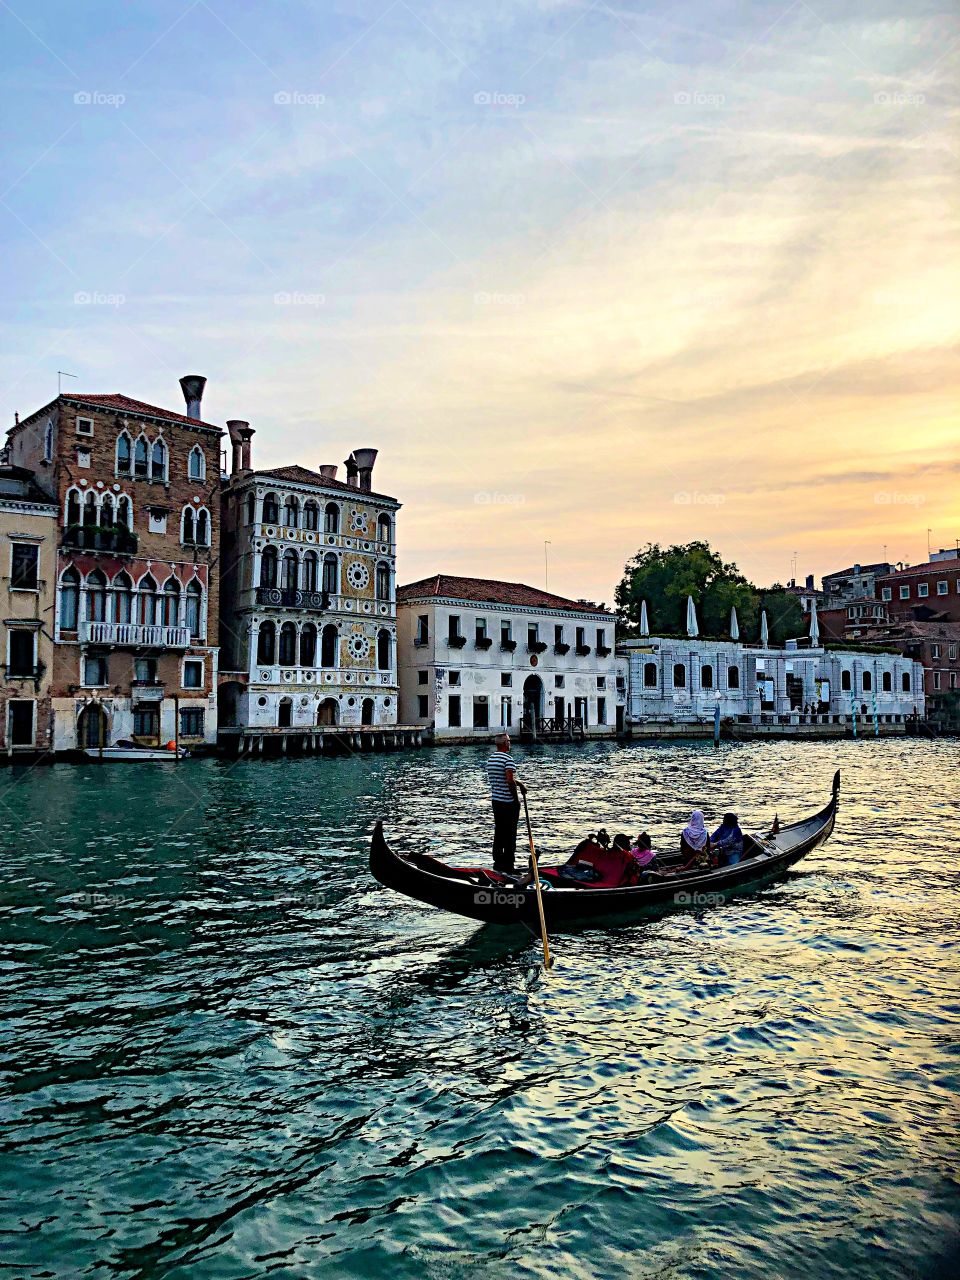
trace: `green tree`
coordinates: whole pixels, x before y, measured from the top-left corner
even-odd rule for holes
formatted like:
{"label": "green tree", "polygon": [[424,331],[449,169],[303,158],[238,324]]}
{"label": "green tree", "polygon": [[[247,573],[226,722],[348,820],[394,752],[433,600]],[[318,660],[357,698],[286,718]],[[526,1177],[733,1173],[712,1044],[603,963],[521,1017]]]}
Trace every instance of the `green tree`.
{"label": "green tree", "polygon": [[703,540],[666,547],[649,543],[628,562],[615,595],[619,627],[623,635],[637,635],[642,601],[646,600],[651,634],[685,635],[687,595],[694,597],[701,636],[724,637],[728,635],[731,608],[736,607],[742,640],[755,640],[759,637],[761,609],[767,610],[770,641],[781,645],[785,639],[802,635],[805,627],[799,599],[778,584],[762,591],[752,584],[733,562],[726,562]]}

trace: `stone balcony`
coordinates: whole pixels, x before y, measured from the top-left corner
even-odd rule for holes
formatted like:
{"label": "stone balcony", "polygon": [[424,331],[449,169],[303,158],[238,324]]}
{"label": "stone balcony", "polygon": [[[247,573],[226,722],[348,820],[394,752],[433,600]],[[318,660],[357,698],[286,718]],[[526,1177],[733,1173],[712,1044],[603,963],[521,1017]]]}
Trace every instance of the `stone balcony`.
{"label": "stone balcony", "polygon": [[189,627],[90,621],[82,621],[79,626],[78,637],[81,644],[107,645],[111,646],[186,649],[192,644]]}

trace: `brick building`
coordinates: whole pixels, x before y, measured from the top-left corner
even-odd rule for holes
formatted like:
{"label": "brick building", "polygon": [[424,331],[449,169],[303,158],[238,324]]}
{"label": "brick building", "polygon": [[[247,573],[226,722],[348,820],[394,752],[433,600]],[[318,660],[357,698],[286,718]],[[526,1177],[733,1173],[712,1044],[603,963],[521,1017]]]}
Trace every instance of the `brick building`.
{"label": "brick building", "polygon": [[885,608],[886,616],[892,620],[945,621],[960,623],[960,553],[944,551],[935,560],[894,570],[876,579],[877,598]]}
{"label": "brick building", "polygon": [[52,723],[50,694],[53,652],[53,630],[57,545],[57,507],[39,487],[32,473],[23,468],[0,464],[0,586],[3,611],[0,620],[0,661],[4,677],[0,689],[0,747],[7,759],[50,749]]}
{"label": "brick building", "polygon": [[205,379],[192,376],[180,380],[188,411],[183,415],[118,394],[63,394],[18,422],[8,433],[9,462],[34,472],[40,489],[54,501],[58,515],[53,661],[50,688],[54,750],[67,751],[132,738],[150,746],[180,737],[189,746],[216,740],[219,511],[222,430],[199,417]]}

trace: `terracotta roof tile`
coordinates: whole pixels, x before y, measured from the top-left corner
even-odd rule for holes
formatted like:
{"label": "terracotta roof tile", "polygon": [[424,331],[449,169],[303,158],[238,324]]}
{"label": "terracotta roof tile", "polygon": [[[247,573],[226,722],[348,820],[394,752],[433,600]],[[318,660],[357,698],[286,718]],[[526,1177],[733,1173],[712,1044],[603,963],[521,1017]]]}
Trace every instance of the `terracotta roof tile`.
{"label": "terracotta roof tile", "polygon": [[339,480],[325,478],[318,472],[313,471],[297,464],[265,470],[256,469],[255,474],[296,483],[331,487],[357,496],[396,502],[395,498],[381,493],[363,490]]}
{"label": "terracotta roof tile", "polygon": [[119,393],[99,394],[64,393],[61,398],[66,401],[95,406],[130,413],[160,418],[196,427],[201,427],[223,433],[221,428],[208,422],[203,421],[131,398]]}
{"label": "terracotta roof tile", "polygon": [[439,574],[399,587],[397,591],[397,602],[427,598],[444,598],[470,601],[474,603],[512,605],[534,609],[552,609],[602,614],[609,617],[614,616],[593,603],[568,599],[524,584],[453,575]]}

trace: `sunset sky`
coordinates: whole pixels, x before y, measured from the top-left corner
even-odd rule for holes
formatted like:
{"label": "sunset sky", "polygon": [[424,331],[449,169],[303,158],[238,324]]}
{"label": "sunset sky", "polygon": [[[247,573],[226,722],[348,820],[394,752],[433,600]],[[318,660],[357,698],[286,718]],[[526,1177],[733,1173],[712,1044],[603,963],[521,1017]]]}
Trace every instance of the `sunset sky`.
{"label": "sunset sky", "polygon": [[625,561],[641,544],[706,538],[759,583],[822,572],[883,558],[914,561],[960,537],[957,401],[960,24],[952,3],[662,3],[655,5],[521,0],[226,4],[221,0],[31,5],[3,0],[1,93],[8,123],[0,211],[5,270],[0,385],[5,426],[54,397],[61,369],[66,390],[124,393],[180,410],[179,375],[206,374],[205,419],[249,418],[257,465],[341,463],[352,446],[379,447],[374,486],[401,499],[400,581],[440,570],[544,583],[544,540],[550,539],[550,589],[609,602]]}

